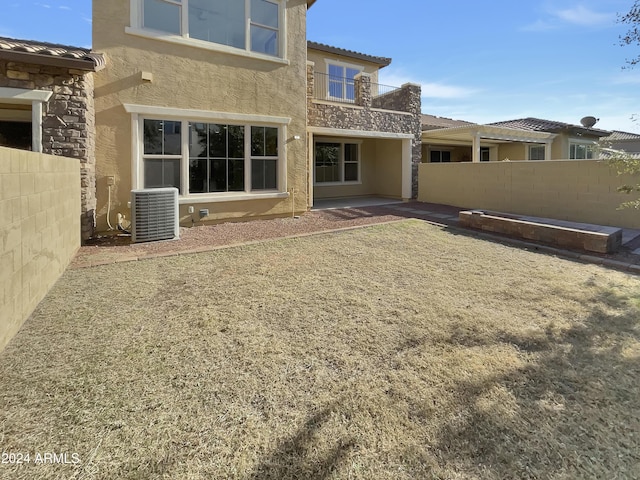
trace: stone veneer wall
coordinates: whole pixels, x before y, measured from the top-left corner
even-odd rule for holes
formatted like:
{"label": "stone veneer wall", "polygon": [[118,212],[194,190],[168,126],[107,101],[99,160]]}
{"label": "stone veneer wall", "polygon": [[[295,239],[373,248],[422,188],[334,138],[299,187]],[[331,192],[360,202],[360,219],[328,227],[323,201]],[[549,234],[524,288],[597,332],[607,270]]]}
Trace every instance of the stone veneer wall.
{"label": "stone veneer wall", "polygon": [[0,87],[6,87],[36,90],[46,90],[54,92],[49,101],[44,104],[43,133],[43,153],[79,159],[81,176],[81,239],[86,240],[94,234],[96,201],[95,172],[95,119],[93,74],[84,71],[52,66],[11,62],[0,62]]}
{"label": "stone veneer wall", "polygon": [[418,167],[421,161],[422,148],[421,113],[421,87],[416,84],[405,84],[398,90],[380,97],[372,98],[371,91],[371,77],[367,74],[361,74],[356,77],[356,94],[355,105],[330,102],[314,99],[314,65],[310,62],[307,66],[308,126],[394,133],[413,134],[412,147],[412,197],[416,198],[418,194]]}

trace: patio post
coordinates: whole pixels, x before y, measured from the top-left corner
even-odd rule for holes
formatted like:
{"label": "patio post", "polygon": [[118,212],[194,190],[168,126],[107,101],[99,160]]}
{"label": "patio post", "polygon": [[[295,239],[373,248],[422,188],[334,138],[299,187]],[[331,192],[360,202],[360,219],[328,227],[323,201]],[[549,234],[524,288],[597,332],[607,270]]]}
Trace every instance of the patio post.
{"label": "patio post", "polygon": [[473,136],[472,158],[472,162],[477,163],[475,162],[480,162],[480,153],[481,149],[480,144],[481,136],[479,132],[476,132],[474,138]]}

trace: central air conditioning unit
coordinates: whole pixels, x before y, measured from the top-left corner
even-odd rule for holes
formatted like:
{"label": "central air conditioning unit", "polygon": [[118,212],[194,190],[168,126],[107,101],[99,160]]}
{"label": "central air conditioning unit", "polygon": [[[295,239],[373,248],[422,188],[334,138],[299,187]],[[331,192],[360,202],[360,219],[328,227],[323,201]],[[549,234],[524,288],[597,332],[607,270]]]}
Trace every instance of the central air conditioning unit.
{"label": "central air conditioning unit", "polygon": [[132,239],[133,243],[175,239],[179,238],[179,217],[178,188],[165,188],[141,189],[131,191]]}

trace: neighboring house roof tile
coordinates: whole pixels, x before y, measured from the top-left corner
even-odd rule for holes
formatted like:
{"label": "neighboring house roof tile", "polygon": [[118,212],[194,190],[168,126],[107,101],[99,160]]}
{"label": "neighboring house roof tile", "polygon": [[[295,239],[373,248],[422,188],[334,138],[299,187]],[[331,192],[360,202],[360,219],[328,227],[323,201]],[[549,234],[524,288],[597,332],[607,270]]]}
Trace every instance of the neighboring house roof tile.
{"label": "neighboring house roof tile", "polygon": [[525,118],[491,123],[487,125],[499,126],[530,131],[537,131],[554,133],[558,133],[562,131],[572,131],[591,134],[597,136],[601,136],[608,135],[610,132],[603,130],[591,128],[555,121],[541,119],[532,117]]}
{"label": "neighboring house roof tile", "polygon": [[392,59],[390,58],[375,56],[344,49],[316,42],[308,41],[307,44],[308,48],[328,53],[340,55],[356,59],[365,61],[379,65],[381,68],[387,66],[391,63]]}
{"label": "neighboring house roof tile", "polygon": [[427,114],[423,114],[421,120],[422,126],[422,130],[426,131],[447,128],[475,125],[475,123],[466,121],[450,119],[450,118],[436,116]]}
{"label": "neighboring house roof tile", "polygon": [[630,133],[631,132],[615,131],[615,130],[610,133],[612,134],[602,139],[608,141],[640,141],[640,134]]}
{"label": "neighboring house roof tile", "polygon": [[103,55],[92,52],[88,49],[51,43],[0,37],[0,59],[15,61],[21,61],[26,63],[45,64],[65,67],[89,71],[96,71],[102,69],[105,65],[105,59]]}

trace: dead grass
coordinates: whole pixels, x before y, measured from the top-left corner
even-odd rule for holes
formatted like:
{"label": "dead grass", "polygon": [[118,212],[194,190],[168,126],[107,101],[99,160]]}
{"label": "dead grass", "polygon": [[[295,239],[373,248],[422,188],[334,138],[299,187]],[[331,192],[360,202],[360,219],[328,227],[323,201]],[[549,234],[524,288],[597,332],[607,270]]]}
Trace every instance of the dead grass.
{"label": "dead grass", "polygon": [[164,259],[68,271],[0,358],[0,445],[9,452],[78,452],[82,462],[77,465],[0,465],[0,478],[151,479],[367,479],[640,478],[640,280],[636,277],[479,240],[415,221]]}

